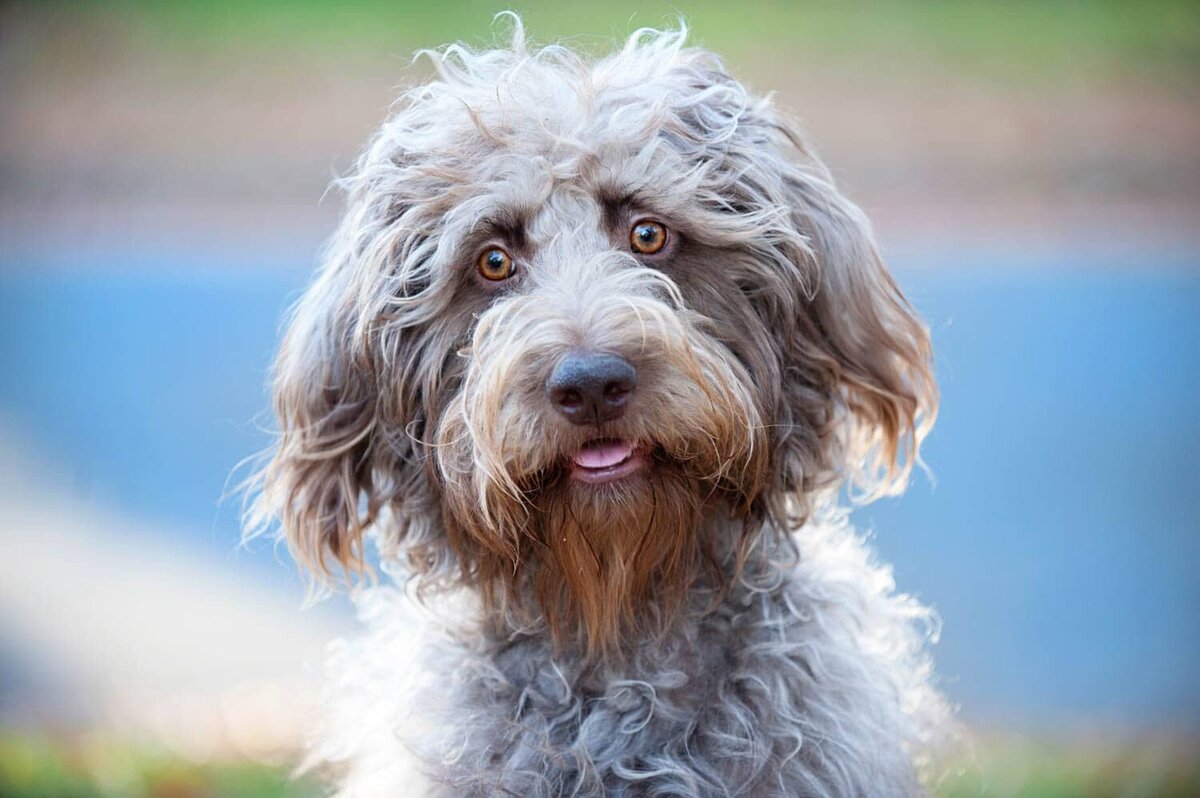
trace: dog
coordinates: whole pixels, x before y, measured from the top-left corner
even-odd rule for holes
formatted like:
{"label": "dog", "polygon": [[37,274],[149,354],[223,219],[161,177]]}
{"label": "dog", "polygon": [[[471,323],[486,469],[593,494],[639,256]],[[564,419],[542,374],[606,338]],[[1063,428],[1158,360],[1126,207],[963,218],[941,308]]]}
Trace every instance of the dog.
{"label": "dog", "polygon": [[[512,44],[485,51],[455,45],[428,54],[437,74],[406,93],[343,183],[348,206],[317,275],[293,312],[274,370],[274,394],[280,429],[249,518],[250,530],[277,529],[317,586],[352,585],[371,631],[330,653],[329,717],[312,751],[344,796],[906,796],[923,794],[953,715],[936,686],[926,643],[937,633],[936,616],[896,588],[840,507],[903,491],[938,409],[929,333],[886,270],[864,214],[842,194],[791,120],[731,77],[715,55],[686,45],[687,30],[640,30],[609,56],[591,60],[562,45],[532,46],[514,17]],[[373,583],[367,541],[374,541],[386,579]]]}

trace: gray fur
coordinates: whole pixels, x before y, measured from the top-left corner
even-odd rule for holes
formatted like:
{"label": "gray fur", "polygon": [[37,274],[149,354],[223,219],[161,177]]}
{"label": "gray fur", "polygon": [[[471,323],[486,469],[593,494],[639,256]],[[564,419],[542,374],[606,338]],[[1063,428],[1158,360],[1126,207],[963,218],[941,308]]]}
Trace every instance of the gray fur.
{"label": "gray fur", "polygon": [[923,643],[936,632],[936,617],[909,597],[895,594],[890,570],[873,563],[865,543],[837,518],[800,531],[798,560],[747,579],[711,614],[698,605],[667,640],[641,647],[623,668],[586,674],[577,662],[555,658],[544,635],[500,642],[461,620],[461,603],[435,619],[394,588],[377,588],[360,596],[360,607],[372,631],[363,639],[341,645],[329,662],[329,715],[313,760],[346,764],[338,796],[464,795],[579,796],[908,796],[925,794],[921,783],[936,776],[934,757],[951,729],[948,706],[931,684],[932,669]]}

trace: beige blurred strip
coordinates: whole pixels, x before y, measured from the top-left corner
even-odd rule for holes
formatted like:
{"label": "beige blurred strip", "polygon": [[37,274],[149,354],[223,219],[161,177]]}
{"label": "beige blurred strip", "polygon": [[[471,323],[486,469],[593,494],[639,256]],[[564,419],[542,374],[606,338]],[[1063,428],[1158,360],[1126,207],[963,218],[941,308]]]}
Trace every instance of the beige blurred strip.
{"label": "beige blurred strip", "polygon": [[321,652],[339,628],[337,613],[324,607],[301,611],[299,586],[293,595],[255,583],[231,552],[229,568],[214,566],[180,546],[181,534],[162,532],[82,502],[65,489],[52,487],[50,469],[37,465],[35,450],[0,425],[0,640],[46,685],[45,694],[17,697],[48,720],[83,720],[85,726],[166,745],[193,759],[239,755],[259,759],[278,759],[299,747],[315,713]]}

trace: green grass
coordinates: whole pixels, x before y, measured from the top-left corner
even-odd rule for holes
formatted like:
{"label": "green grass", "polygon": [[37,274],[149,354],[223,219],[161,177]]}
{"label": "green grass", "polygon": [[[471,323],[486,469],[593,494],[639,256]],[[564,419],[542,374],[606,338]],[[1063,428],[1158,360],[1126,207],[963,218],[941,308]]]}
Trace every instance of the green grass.
{"label": "green grass", "polygon": [[1081,740],[1071,741],[1044,741],[1010,737],[989,739],[978,746],[973,758],[966,760],[940,784],[936,794],[944,798],[1195,798],[1200,795],[1200,761],[1193,741],[1167,739],[1110,741]]}
{"label": "green grass", "polygon": [[[289,779],[286,767],[244,763],[194,764],[162,750],[128,746],[112,739],[63,741],[44,736],[20,736],[12,733],[0,736],[0,798],[308,798],[320,794],[314,783]],[[1200,795],[1200,758],[1180,741],[1129,743],[1063,742],[1044,744],[1021,738],[1003,738],[982,743],[969,765],[965,763],[937,786],[936,795],[946,798],[1189,798]]]}
{"label": "green grass", "polygon": [[739,5],[723,0],[688,2],[617,0],[587,4],[562,3],[555,0],[443,0],[364,0],[342,3],[319,0],[157,0],[57,3],[54,12],[98,25],[110,23],[166,48],[284,47],[403,54],[414,48],[461,40],[474,44],[494,40],[494,13],[511,7],[524,15],[528,31],[540,41],[573,36],[585,46],[604,47],[637,27],[672,25],[681,15],[687,19],[698,41],[735,57],[842,59],[878,70],[881,64],[913,63],[1024,80],[1035,74],[1050,82],[1084,76],[1133,74],[1190,81],[1200,73],[1200,4],[1192,0],[1162,0],[1140,3],[1117,0],[1015,0],[1011,2],[974,2],[970,0],[873,0],[851,3],[773,1]]}
{"label": "green grass", "polygon": [[10,733],[0,736],[0,798],[314,798],[320,793],[314,783],[290,779],[287,768],[249,762],[194,763],[162,749],[125,745],[117,741],[102,739],[57,740],[44,736],[23,736]]}

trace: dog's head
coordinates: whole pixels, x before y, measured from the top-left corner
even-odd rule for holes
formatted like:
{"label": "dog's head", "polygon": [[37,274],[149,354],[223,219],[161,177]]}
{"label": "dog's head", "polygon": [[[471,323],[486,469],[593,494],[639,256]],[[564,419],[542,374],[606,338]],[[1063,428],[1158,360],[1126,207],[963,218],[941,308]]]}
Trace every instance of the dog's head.
{"label": "dog's head", "polygon": [[867,497],[902,488],[936,406],[928,337],[882,264],[864,216],[835,189],[828,172],[768,101],[751,95],[708,53],[685,48],[683,33],[638,32],[620,52],[593,63],[559,46],[527,51],[519,27],[512,48],[477,53],[454,46],[432,57],[438,77],[409,92],[346,180],[350,204],[321,271],[296,310],[276,366],[276,400],[282,433],[264,477],[259,517],[277,516],[296,557],[320,576],[361,567],[363,533],[373,525],[386,555],[406,554],[420,574],[477,585],[497,616],[516,623],[545,623],[558,640],[605,652],[646,613],[661,622],[692,585],[731,579],[761,532],[808,513],[816,496],[847,483]]}

